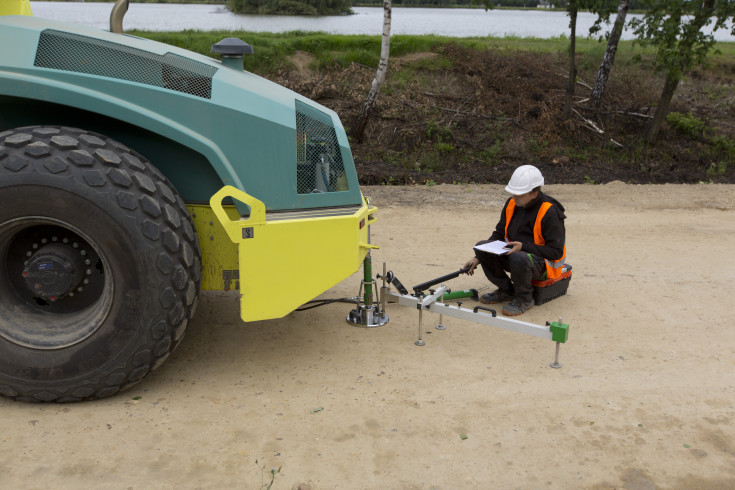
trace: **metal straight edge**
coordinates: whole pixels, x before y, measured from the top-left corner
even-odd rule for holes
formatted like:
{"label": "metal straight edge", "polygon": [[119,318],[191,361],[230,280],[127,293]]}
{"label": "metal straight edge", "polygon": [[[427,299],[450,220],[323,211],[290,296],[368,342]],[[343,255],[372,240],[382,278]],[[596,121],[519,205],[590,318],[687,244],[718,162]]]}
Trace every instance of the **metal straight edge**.
{"label": "metal straight edge", "polygon": [[437,314],[441,314],[490,326],[496,327],[545,339],[552,340],[552,333],[548,326],[541,326],[508,318],[500,317],[494,317],[489,313],[479,311],[476,313],[469,309],[447,305],[443,303],[437,302],[432,303],[428,300],[434,296],[426,297],[421,301],[416,297],[408,295],[400,295],[393,292],[388,292],[387,295],[397,300],[398,304],[415,308],[420,304],[422,305],[421,309]]}

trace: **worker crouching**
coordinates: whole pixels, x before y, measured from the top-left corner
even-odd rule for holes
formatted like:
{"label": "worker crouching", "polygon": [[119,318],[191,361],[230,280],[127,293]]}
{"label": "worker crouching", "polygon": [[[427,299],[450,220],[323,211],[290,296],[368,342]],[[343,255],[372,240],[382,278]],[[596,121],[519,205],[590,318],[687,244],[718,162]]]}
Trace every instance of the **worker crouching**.
{"label": "worker crouching", "polygon": [[[544,185],[544,179],[540,171],[532,165],[525,165],[516,169],[505,189],[511,196],[505,203],[496,227],[489,239],[478,242],[475,249],[475,257],[466,262],[465,267],[470,266],[467,274],[472,275],[478,264],[482,267],[484,274],[498,289],[479,297],[483,304],[493,304],[507,302],[502,311],[505,316],[520,316],[534,305],[532,282],[558,278],[562,273],[566,256],[565,209],[557,200],[543,193],[540,188]],[[495,241],[504,241],[506,248],[498,253],[483,250],[476,247]]]}

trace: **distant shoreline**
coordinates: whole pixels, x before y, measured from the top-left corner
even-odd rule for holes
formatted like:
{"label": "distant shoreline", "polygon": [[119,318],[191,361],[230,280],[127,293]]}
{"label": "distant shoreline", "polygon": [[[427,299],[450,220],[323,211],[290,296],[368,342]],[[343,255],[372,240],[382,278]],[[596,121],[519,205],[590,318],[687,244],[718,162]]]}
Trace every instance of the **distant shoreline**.
{"label": "distant shoreline", "polygon": [[[439,5],[428,3],[427,4],[407,5],[393,5],[393,9],[431,8],[448,9],[486,9],[483,5],[472,4],[460,5]],[[228,0],[135,0],[135,3],[151,3],[174,4],[204,4],[227,5]],[[493,10],[530,11],[566,11],[562,8],[514,7],[510,6],[495,6]],[[80,3],[113,3],[117,0],[41,0],[47,2]],[[381,6],[374,4],[357,2],[352,4],[352,7],[369,8],[381,8]],[[644,12],[635,10],[628,13],[641,13]],[[31,0],[31,4],[40,2],[35,0]],[[587,12],[587,10],[580,10],[580,12]]]}

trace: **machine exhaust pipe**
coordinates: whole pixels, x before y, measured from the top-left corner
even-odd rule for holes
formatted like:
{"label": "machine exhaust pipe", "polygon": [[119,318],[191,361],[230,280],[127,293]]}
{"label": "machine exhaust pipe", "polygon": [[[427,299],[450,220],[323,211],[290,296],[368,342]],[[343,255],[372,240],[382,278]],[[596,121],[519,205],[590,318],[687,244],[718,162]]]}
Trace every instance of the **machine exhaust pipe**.
{"label": "machine exhaust pipe", "polygon": [[117,0],[114,5],[111,12],[110,19],[110,32],[119,34],[123,34],[123,19],[128,9],[129,5],[129,0]]}

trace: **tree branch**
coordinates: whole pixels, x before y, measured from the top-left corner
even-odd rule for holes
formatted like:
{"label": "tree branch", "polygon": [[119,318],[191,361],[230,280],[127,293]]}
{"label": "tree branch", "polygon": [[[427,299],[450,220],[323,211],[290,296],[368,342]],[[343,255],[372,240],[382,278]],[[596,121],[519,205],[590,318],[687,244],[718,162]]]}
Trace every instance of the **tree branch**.
{"label": "tree branch", "polygon": [[583,125],[594,132],[598,134],[605,134],[604,130],[600,129],[595,123],[588,119],[582,116],[576,109],[572,108],[571,111],[577,115],[583,121]]}

